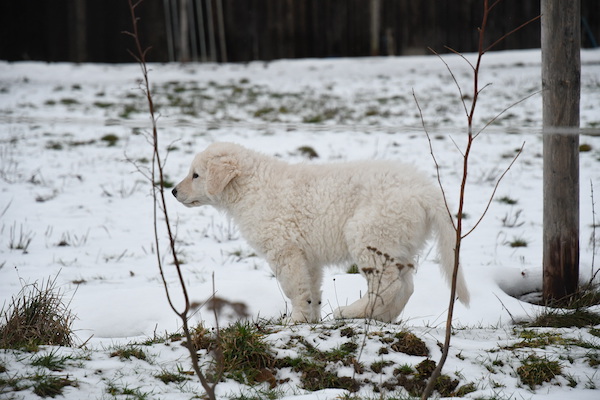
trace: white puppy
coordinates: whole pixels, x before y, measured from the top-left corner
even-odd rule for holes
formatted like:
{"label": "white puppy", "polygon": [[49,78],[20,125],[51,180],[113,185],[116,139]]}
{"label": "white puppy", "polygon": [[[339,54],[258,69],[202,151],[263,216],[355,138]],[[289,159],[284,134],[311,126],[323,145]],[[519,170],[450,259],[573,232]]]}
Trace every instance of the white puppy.
{"label": "white puppy", "polygon": [[[194,158],[188,176],[173,189],[172,194],[187,207],[211,205],[226,212],[239,227],[241,234],[256,251],[268,261],[284,292],[292,304],[291,321],[320,321],[322,268],[327,265],[354,262],[368,283],[368,293],[351,305],[339,308],[333,313],[336,318],[371,318],[393,322],[400,314],[413,292],[414,259],[430,235],[436,232],[442,272],[449,281],[452,274],[454,262],[455,233],[439,188],[412,166],[383,161],[354,162],[322,165],[290,164],[231,143],[214,143]],[[468,306],[469,294],[460,268],[457,283],[457,294],[462,303]]]}

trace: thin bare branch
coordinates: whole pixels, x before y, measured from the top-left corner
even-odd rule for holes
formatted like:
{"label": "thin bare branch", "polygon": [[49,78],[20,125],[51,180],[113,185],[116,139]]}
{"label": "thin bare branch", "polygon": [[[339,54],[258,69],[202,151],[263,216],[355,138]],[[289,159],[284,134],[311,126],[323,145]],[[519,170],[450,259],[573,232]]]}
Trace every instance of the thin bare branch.
{"label": "thin bare branch", "polygon": [[492,124],[506,112],[511,109],[517,105],[534,96],[542,92],[542,90],[539,90],[513,103],[507,107],[487,122],[474,136],[475,139],[480,134],[486,129],[486,128]]}
{"label": "thin bare branch", "polygon": [[525,145],[524,141],[522,145],[518,150],[511,162],[498,179],[490,196],[487,203],[486,207],[480,216],[480,217],[473,227],[466,233],[461,237],[461,240],[465,238],[473,232],[481,222],[487,213],[492,202],[495,197],[495,195],[500,183],[511,168],[518,158],[522,153]]}
{"label": "thin bare branch", "polygon": [[487,8],[488,10],[488,12],[492,10],[495,6],[501,2],[503,0],[497,0],[493,3]]}
{"label": "thin bare branch", "polygon": [[444,64],[449,72],[459,92],[460,96],[461,102],[463,106],[465,114],[468,116],[468,112],[467,107],[465,102],[465,98],[462,92],[460,85],[457,80],[456,77],[451,69],[444,59],[436,52],[431,48],[428,49],[435,54]]}
{"label": "thin bare branch", "polygon": [[[436,169],[436,173],[438,184],[442,192],[443,197],[446,209],[450,216],[452,215],[447,199],[441,179],[441,174],[439,169],[439,165],[435,156],[431,139],[426,127],[424,119],[422,110],[419,103],[413,88],[412,94],[418,109],[422,125],[429,143],[430,153],[433,159]],[[451,218],[452,223],[454,224],[454,220]],[[454,225],[455,230],[457,228]]]}
{"label": "thin bare branch", "polygon": [[134,60],[139,63],[141,62],[141,60],[135,53],[128,49],[127,51]]}
{"label": "thin bare branch", "polygon": [[482,88],[478,90],[477,95],[479,96],[483,91],[484,90],[488,87],[492,86],[492,84],[490,83],[486,83],[488,84],[485,84]]}
{"label": "thin bare branch", "polygon": [[446,49],[462,58],[471,68],[473,70],[475,70],[475,67],[463,54],[456,50],[448,46],[444,46]]}
{"label": "thin bare branch", "polygon": [[539,15],[522,24],[518,27],[512,30],[501,37],[494,42],[484,50],[484,54],[485,53],[489,51],[494,47],[505,39],[512,34],[520,30],[531,23],[532,23],[541,18],[541,15]]}
{"label": "thin bare branch", "polygon": [[458,146],[458,145],[452,136],[448,136],[450,137],[450,139],[459,153],[460,153],[463,158],[464,156],[463,150]]}

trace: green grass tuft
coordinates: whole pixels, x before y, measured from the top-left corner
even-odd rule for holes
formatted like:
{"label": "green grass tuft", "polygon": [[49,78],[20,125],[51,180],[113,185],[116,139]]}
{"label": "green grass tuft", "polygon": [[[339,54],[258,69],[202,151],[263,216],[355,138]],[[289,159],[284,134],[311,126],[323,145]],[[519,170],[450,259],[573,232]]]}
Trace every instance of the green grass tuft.
{"label": "green grass tuft", "polygon": [[531,327],[548,327],[559,328],[580,327],[595,326],[600,324],[600,315],[596,313],[584,309],[566,310],[547,307],[544,312],[536,317],[533,321],[527,325]]}
{"label": "green grass tuft", "polygon": [[117,135],[113,134],[105,134],[105,135],[101,137],[101,140],[106,143],[108,147],[112,147],[116,145],[116,144],[119,140],[119,138]]}
{"label": "green grass tuft", "polygon": [[387,360],[383,360],[381,361],[377,361],[371,364],[370,369],[374,372],[380,374],[383,370],[386,367],[390,366],[394,364],[392,361]]}
{"label": "green grass tuft", "polygon": [[118,346],[110,353],[110,357],[118,357],[122,360],[130,360],[132,357],[141,360],[147,360],[148,356],[141,347],[137,345],[130,344],[128,345]]}
{"label": "green grass tuft", "polygon": [[195,339],[195,345],[220,352],[223,371],[225,375],[241,383],[254,384],[261,381],[267,381],[273,383],[274,378],[271,372],[276,362],[270,346],[264,339],[265,333],[259,325],[246,321],[236,323],[226,328],[221,330],[218,339],[214,333],[201,328],[196,328]]}
{"label": "green grass tuft", "polygon": [[521,382],[533,389],[545,382],[550,382],[558,376],[562,374],[562,367],[558,361],[551,361],[544,357],[544,358],[532,355],[523,361],[522,365],[517,370],[517,374]]}
{"label": "green grass tuft", "polygon": [[42,374],[38,374],[33,377],[34,382],[32,387],[35,394],[40,397],[50,397],[54,398],[54,397],[62,395],[63,388],[68,386],[77,387],[77,382],[72,380],[67,377],[48,375]]}
{"label": "green grass tuft", "polygon": [[349,274],[359,274],[359,270],[357,264],[352,264],[347,270],[346,272]]}
{"label": "green grass tuft", "polygon": [[511,198],[507,196],[500,197],[497,201],[504,204],[512,205],[516,205],[518,202],[518,200],[514,199]]}
{"label": "green grass tuft", "polygon": [[297,149],[299,153],[305,157],[310,159],[319,158],[319,154],[315,151],[313,147],[309,146],[302,146]]}
{"label": "green grass tuft", "polygon": [[330,370],[325,362],[313,360],[303,357],[296,358],[286,358],[281,364],[281,366],[290,366],[296,372],[301,374],[301,381],[304,389],[311,391],[316,391],[331,388],[339,388],[347,390],[351,392],[357,392],[360,388],[360,383],[350,377],[339,377],[336,372]]}
{"label": "green grass tuft", "polygon": [[521,238],[515,238],[510,242],[509,243],[510,247],[515,248],[523,247],[527,247],[528,246],[528,242],[525,240]]}
{"label": "green grass tuft", "polygon": [[[402,387],[412,396],[420,397],[424,390],[428,380],[436,367],[436,362],[430,359],[426,359],[413,368],[408,364],[394,370],[395,380],[389,381],[383,384],[383,388],[390,390],[397,390],[398,385]],[[442,374],[437,379],[434,386],[434,390],[438,392],[441,397],[455,397],[456,393],[453,391],[458,387],[459,381],[451,378],[446,375]]]}
{"label": "green grass tuft", "polygon": [[120,396],[124,396],[123,398],[127,400],[148,400],[153,398],[150,393],[143,392],[138,388],[131,388],[127,386],[120,387],[113,383],[109,383],[106,390],[108,394],[117,398]]}
{"label": "green grass tuft", "polygon": [[65,356],[57,356],[57,351],[56,349],[46,354],[41,354],[34,357],[31,363],[32,366],[43,367],[48,369],[52,371],[62,371],[66,366],[67,361],[71,360],[71,357]]}
{"label": "green grass tuft", "polygon": [[79,104],[79,101],[75,99],[71,98],[64,98],[60,100],[60,103],[67,106],[75,105]]}
{"label": "green grass tuft", "polygon": [[477,387],[475,383],[471,382],[461,386],[458,388],[455,394],[456,397],[464,397],[468,394],[476,391]]}
{"label": "green grass tuft", "polygon": [[189,380],[189,377],[181,371],[171,372],[164,370],[159,373],[155,374],[154,376],[165,384],[174,383],[181,383]]}

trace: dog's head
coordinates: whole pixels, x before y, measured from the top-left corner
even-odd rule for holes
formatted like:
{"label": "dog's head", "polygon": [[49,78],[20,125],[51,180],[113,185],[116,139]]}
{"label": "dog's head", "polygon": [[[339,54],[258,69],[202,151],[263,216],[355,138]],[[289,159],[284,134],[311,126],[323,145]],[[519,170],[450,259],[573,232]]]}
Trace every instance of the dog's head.
{"label": "dog's head", "polygon": [[239,175],[239,164],[236,155],[239,146],[229,143],[213,143],[206,150],[196,155],[192,163],[188,174],[172,191],[173,194],[180,202],[189,207],[194,207],[208,204],[213,205],[219,205],[219,200],[222,194],[230,183]]}

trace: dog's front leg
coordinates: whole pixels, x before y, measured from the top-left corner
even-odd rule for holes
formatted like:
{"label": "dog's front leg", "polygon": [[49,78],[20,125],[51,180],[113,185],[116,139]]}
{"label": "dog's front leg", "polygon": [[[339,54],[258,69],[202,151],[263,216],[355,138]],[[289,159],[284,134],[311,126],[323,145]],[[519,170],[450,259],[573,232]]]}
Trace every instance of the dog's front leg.
{"label": "dog's front leg", "polygon": [[279,272],[277,278],[286,296],[290,299],[292,306],[292,312],[290,318],[291,322],[297,323],[306,322],[312,322],[315,316],[313,310],[315,305],[311,297],[311,291],[308,282],[304,282],[305,279],[291,266],[278,267]]}
{"label": "dog's front leg", "polygon": [[314,300],[312,297],[310,277],[307,264],[300,250],[288,250],[283,254],[279,253],[277,257],[271,258],[270,263],[278,281],[285,295],[291,300],[292,306],[292,312],[290,318],[291,322],[312,322],[315,318],[314,308],[319,306],[320,298]]}
{"label": "dog's front leg", "polygon": [[315,291],[314,287],[311,295],[311,314],[310,322],[321,322],[321,306],[322,308],[321,294],[322,294],[320,289],[316,290]]}

